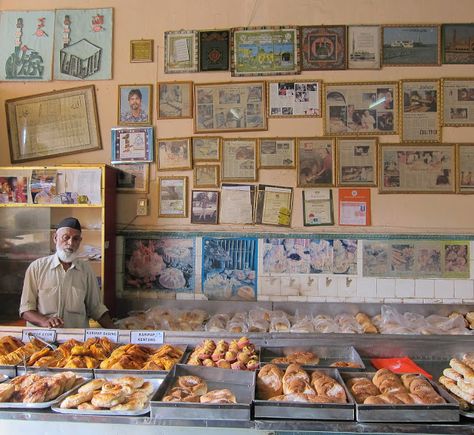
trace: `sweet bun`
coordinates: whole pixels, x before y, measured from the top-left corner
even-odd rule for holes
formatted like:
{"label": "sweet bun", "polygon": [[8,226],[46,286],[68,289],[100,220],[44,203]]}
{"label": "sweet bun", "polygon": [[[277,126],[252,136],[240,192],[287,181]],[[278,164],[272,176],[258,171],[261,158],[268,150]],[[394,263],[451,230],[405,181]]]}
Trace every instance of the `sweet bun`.
{"label": "sweet bun", "polygon": [[136,399],[131,399],[133,400],[127,400],[129,401],[114,406],[110,408],[111,410],[120,411],[126,411],[139,410],[144,409],[147,402],[146,401],[144,402],[140,400]]}
{"label": "sweet bun", "polygon": [[79,393],[85,393],[87,392],[101,389],[103,385],[107,382],[106,379],[94,379],[80,387],[78,390]]}
{"label": "sweet bun", "polygon": [[141,392],[149,396],[153,393],[154,387],[152,383],[148,381],[145,381],[142,386],[136,389],[136,392]]}
{"label": "sweet bun", "polygon": [[92,405],[99,407],[106,408],[110,408],[126,401],[126,395],[121,392],[115,393],[99,393],[94,395],[91,400]]}
{"label": "sweet bun", "polygon": [[93,392],[91,389],[91,391],[79,393],[67,397],[60,403],[60,408],[67,409],[72,408],[76,408],[81,404],[85,402],[89,402],[92,398],[93,396]]}
{"label": "sweet bun", "polygon": [[205,394],[200,397],[200,403],[217,404],[233,404],[237,403],[235,395],[231,391],[227,389],[221,389],[219,390],[214,390],[209,392]]}
{"label": "sweet bun", "polygon": [[361,365],[357,363],[350,361],[334,361],[330,366],[330,367],[349,368],[361,368]]}
{"label": "sweet bun", "polygon": [[113,383],[114,382],[107,382],[102,385],[101,392],[104,393],[119,394],[123,394],[123,389],[121,385]]}
{"label": "sweet bun", "polygon": [[201,379],[200,377],[196,376],[188,375],[190,376],[180,376],[178,379],[178,385],[183,388],[190,390],[193,394],[197,395],[201,395],[207,393],[207,386],[206,382]]}
{"label": "sweet bun", "polygon": [[124,376],[122,377],[114,379],[114,383],[122,385],[127,385],[134,389],[141,388],[145,381],[142,377],[132,376]]}

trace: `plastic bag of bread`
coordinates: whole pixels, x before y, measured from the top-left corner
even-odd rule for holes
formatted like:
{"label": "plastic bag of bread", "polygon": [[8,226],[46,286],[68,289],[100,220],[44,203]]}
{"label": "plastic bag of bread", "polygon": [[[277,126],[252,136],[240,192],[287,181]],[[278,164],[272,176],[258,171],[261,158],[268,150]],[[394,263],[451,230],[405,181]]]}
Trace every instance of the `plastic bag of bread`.
{"label": "plastic bag of bread", "polygon": [[314,331],[320,333],[337,333],[341,331],[338,324],[335,320],[330,317],[326,315],[317,315],[313,320]]}
{"label": "plastic bag of bread", "polygon": [[145,313],[137,313],[126,317],[115,322],[115,325],[120,329],[137,330],[151,330],[156,329],[154,322],[150,321],[146,318]]}
{"label": "plastic bag of bread", "polygon": [[247,318],[247,314],[245,313],[235,313],[232,317],[227,323],[226,328],[227,331],[234,333],[244,333],[248,331]]}
{"label": "plastic bag of bread", "polygon": [[274,311],[270,313],[270,321],[269,332],[289,332],[290,330],[291,324],[286,313],[282,311]]}
{"label": "plastic bag of bread", "polygon": [[147,320],[157,323],[177,319],[178,315],[177,314],[177,310],[164,307],[156,306],[157,307],[152,307],[145,312]]}
{"label": "plastic bag of bread", "polygon": [[248,332],[268,332],[270,324],[270,313],[272,312],[264,309],[259,308],[249,311]]}
{"label": "plastic bag of bread", "polygon": [[206,311],[198,309],[194,309],[189,311],[185,310],[180,312],[179,317],[179,321],[188,323],[191,329],[191,330],[195,331],[199,330],[203,330],[203,323],[210,317]]}
{"label": "plastic bag of bread", "polygon": [[335,320],[339,326],[340,332],[345,333],[364,333],[362,328],[353,315],[345,313],[341,314],[335,315]]}
{"label": "plastic bag of bread", "polygon": [[230,319],[230,314],[226,313],[217,313],[219,314],[214,314],[208,321],[205,326],[205,330],[209,332],[219,332],[226,331],[226,326]]}
{"label": "plastic bag of bread", "polygon": [[313,321],[311,315],[299,315],[298,312],[295,316],[295,320],[293,324],[290,329],[290,332],[299,333],[309,333],[314,332],[314,328]]}
{"label": "plastic bag of bread", "polygon": [[386,305],[382,305],[381,310],[380,321],[374,321],[377,327],[381,333],[390,334],[412,334],[416,333],[416,329],[415,331],[410,323],[410,319],[402,315],[393,307]]}
{"label": "plastic bag of bread", "polygon": [[425,318],[426,326],[425,330],[420,331],[423,334],[451,334],[455,335],[468,334],[469,332],[465,325],[465,321],[464,317],[460,316],[454,317],[448,317],[436,315],[431,315]]}

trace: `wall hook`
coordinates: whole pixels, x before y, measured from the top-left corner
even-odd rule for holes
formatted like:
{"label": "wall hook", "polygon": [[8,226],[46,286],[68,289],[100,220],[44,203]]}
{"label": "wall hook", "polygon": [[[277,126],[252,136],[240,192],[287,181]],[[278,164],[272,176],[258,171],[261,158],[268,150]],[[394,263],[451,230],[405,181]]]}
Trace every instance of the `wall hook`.
{"label": "wall hook", "polygon": [[326,287],[329,287],[330,286],[332,282],[332,278],[328,277],[326,277]]}
{"label": "wall hook", "polygon": [[347,277],[346,278],[346,287],[350,287],[352,280],[351,278]]}
{"label": "wall hook", "polygon": [[314,282],[314,278],[308,277],[308,286],[312,286],[310,285]]}

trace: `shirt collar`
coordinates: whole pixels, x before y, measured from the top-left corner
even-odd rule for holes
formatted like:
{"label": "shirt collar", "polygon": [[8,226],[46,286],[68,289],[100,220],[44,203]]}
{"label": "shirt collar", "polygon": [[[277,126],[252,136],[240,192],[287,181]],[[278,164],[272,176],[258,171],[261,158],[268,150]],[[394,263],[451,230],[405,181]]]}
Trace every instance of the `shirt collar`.
{"label": "shirt collar", "polygon": [[[52,254],[51,269],[55,269],[56,267],[61,266],[61,263],[57,253]],[[72,261],[71,268],[75,268],[79,270],[83,269],[82,268],[81,262],[76,258],[76,259]]]}

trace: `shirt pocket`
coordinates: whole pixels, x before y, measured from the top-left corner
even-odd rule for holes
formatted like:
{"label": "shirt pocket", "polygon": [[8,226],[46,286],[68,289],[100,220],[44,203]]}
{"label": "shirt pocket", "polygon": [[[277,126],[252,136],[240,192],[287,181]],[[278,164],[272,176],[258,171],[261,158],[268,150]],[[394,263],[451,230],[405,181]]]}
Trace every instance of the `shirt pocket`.
{"label": "shirt pocket", "polygon": [[65,304],[65,311],[70,313],[81,314],[85,314],[86,310],[85,309],[85,301],[86,291],[85,289],[72,286],[67,293]]}
{"label": "shirt pocket", "polygon": [[47,288],[40,288],[38,291],[38,303],[37,301],[38,310],[41,314],[46,315],[57,314],[58,312],[59,291],[59,287],[51,287]]}

